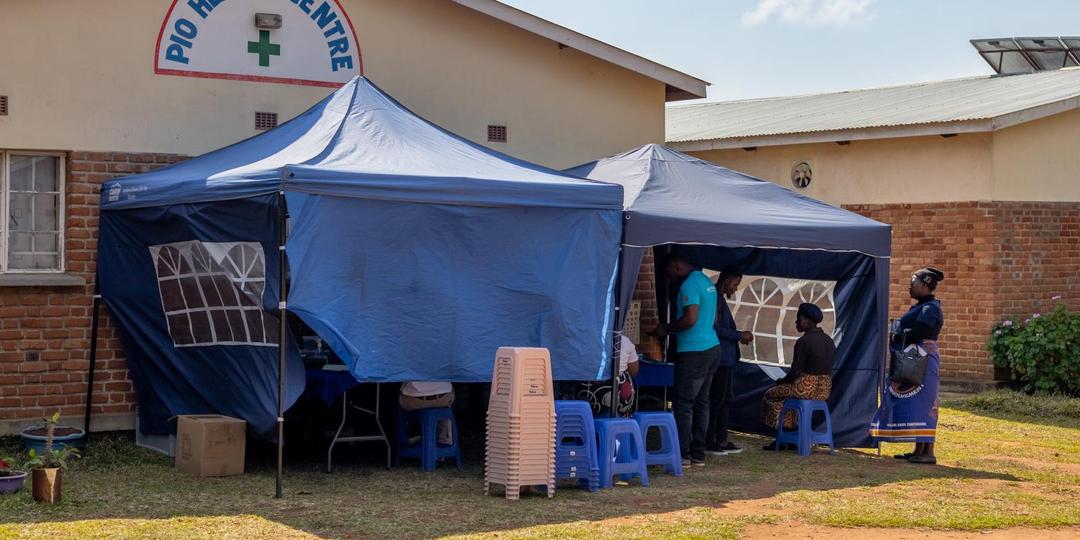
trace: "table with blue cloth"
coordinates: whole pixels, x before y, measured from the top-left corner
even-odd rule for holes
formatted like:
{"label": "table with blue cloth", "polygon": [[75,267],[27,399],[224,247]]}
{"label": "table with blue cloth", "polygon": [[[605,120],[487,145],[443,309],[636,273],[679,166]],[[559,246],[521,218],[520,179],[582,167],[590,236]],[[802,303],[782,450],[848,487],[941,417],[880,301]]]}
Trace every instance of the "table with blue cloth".
{"label": "table with blue cloth", "polygon": [[[341,421],[327,451],[327,472],[332,472],[332,456],[335,445],[339,443],[358,442],[383,442],[386,447],[387,468],[390,469],[391,451],[389,440],[380,420],[381,385],[375,382],[375,404],[373,408],[367,408],[351,402],[348,396],[350,390],[361,384],[347,369],[323,369],[306,369],[306,384],[302,399],[311,400],[321,400],[329,409],[339,398],[341,402]],[[372,416],[379,433],[342,437],[341,433],[347,421],[349,409]]]}
{"label": "table with blue cloth", "polygon": [[[646,387],[659,387],[663,388],[662,409],[667,411],[667,388],[674,386],[674,364],[666,362],[662,362],[640,357],[638,364],[638,371],[637,375],[634,379],[635,386],[642,390]],[[640,402],[641,393],[635,402],[635,412]]]}
{"label": "table with blue cloth", "polygon": [[327,407],[332,406],[336,400],[344,395],[348,391],[361,383],[347,370],[313,369],[306,369],[306,385],[301,399],[310,400],[318,399],[325,403]]}

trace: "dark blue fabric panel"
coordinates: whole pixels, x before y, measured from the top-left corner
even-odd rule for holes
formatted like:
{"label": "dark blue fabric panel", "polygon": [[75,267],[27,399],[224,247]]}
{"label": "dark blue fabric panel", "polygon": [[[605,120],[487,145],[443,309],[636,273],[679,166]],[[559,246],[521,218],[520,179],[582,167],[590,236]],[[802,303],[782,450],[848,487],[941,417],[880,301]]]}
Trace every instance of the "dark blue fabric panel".
{"label": "dark blue fabric panel", "polygon": [[[694,264],[715,269],[728,265],[738,266],[745,274],[793,278],[837,281],[834,298],[837,309],[837,327],[840,331],[833,380],[833,389],[829,401],[836,444],[846,447],[874,447],[868,433],[868,426],[878,405],[879,383],[884,364],[887,327],[887,305],[881,305],[888,295],[888,259],[878,259],[856,253],[838,253],[821,251],[742,248],[728,249],[709,246],[680,246],[675,249],[685,255]],[[733,407],[730,418],[733,427],[741,431],[769,433],[760,423],[762,395],[774,383],[758,365],[739,361],[736,367]]]}
{"label": "dark blue fabric panel", "polygon": [[[176,347],[170,335],[150,250],[150,246],[195,240],[206,242],[259,242],[265,255],[265,290],[262,304],[276,329],[279,274],[277,240],[278,222],[277,195],[204,204],[189,204],[102,212],[99,246],[99,274],[102,296],[119,331],[138,399],[143,433],[154,434],[166,433],[176,429],[170,419],[178,414],[217,413],[244,419],[256,434],[272,434],[277,418],[278,370],[278,348],[274,346],[224,345]],[[304,373],[297,346],[289,340],[288,347],[286,407],[290,406],[304,390]]]}

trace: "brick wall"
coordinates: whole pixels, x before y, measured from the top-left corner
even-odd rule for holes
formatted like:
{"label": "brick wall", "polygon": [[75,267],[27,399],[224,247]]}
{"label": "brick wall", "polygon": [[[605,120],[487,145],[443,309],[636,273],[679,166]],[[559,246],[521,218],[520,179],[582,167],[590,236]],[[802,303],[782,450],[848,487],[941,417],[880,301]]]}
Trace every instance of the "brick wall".
{"label": "brick wall", "polygon": [[[947,276],[937,292],[947,315],[941,339],[943,377],[956,380],[990,380],[1004,375],[996,372],[985,350],[985,343],[990,327],[1007,317],[1025,317],[1052,309],[1056,303],[1052,298],[1058,295],[1074,309],[1080,309],[1080,203],[1010,202],[952,202],[923,204],[849,205],[848,209],[893,226],[893,255],[891,263],[890,318],[899,318],[912,303],[907,291],[910,275],[919,268],[933,266],[943,269]],[[655,266],[650,251],[643,260],[634,299],[642,301],[642,329],[650,328],[657,323],[655,295]],[[644,336],[639,350],[659,357],[660,347],[655,339]]]}
{"label": "brick wall", "polygon": [[893,255],[891,269],[890,317],[900,317],[912,303],[906,289],[912,272],[927,265],[941,268],[947,275],[938,292],[947,318],[940,341],[942,348],[942,376],[951,379],[993,379],[995,374],[984,347],[989,328],[1007,316],[1024,316],[1051,308],[1050,298],[1058,294],[1075,307],[1080,305],[1080,211],[1080,203],[959,202],[955,203],[869,205],[852,205],[845,208],[893,225]]}
{"label": "brick wall", "polygon": [[1057,302],[1050,300],[1058,295],[1074,309],[1080,309],[1080,203],[998,203],[997,222],[999,233],[998,260],[998,275],[1003,285],[998,292],[999,311],[1004,317],[1017,316],[1025,317],[1031,314],[1051,310]]}
{"label": "brick wall", "polygon": [[653,254],[651,249],[647,249],[640,268],[633,299],[641,302],[640,326],[641,330],[641,340],[637,348],[639,353],[646,353],[652,358],[658,359],[662,357],[661,350],[661,342],[654,337],[644,333],[659,324],[658,309],[656,298],[656,272]]}
{"label": "brick wall", "polygon": [[[898,317],[911,305],[905,289],[911,272],[929,264],[943,269],[948,275],[939,292],[946,311],[946,323],[941,340],[943,377],[958,379],[990,379],[995,375],[983,347],[989,327],[1006,316],[1025,316],[1052,308],[1052,296],[1061,296],[1075,309],[1080,309],[1080,203],[967,202],[926,204],[858,205],[847,208],[894,226],[890,317]],[[0,434],[58,409],[71,421],[81,417],[84,411],[96,248],[100,184],[109,178],[143,172],[185,159],[178,155],[72,152],[67,155],[65,251],[67,272],[85,278],[87,285],[73,288],[0,287]],[[103,419],[111,415],[129,418],[134,406],[134,396],[121,351],[106,311],[102,309],[93,413]],[[658,321],[655,293],[655,263],[650,249],[643,259],[634,298],[642,302],[642,330],[652,328]],[[658,340],[643,335],[639,350],[660,357]]]}
{"label": "brick wall", "polygon": [[[71,152],[66,155],[65,206],[65,261],[67,273],[82,277],[87,285],[75,287],[0,287],[0,433],[13,431],[21,424],[32,422],[59,409],[68,422],[79,424],[84,413],[90,340],[93,285],[95,268],[100,184],[109,178],[147,171],[185,159],[177,155],[86,152]],[[120,347],[104,307],[100,323],[95,380],[93,413],[106,421],[109,417],[131,418],[135,399]],[[103,421],[102,427],[114,425]]]}

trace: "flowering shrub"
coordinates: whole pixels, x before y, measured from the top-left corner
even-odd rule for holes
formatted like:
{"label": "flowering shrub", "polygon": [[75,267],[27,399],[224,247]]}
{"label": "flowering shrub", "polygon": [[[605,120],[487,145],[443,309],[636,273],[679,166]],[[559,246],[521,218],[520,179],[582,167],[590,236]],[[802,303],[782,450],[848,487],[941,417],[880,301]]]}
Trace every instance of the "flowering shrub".
{"label": "flowering shrub", "polygon": [[1014,378],[1024,383],[1026,391],[1038,391],[1080,396],[1080,313],[1071,313],[1064,303],[1060,303],[1052,312],[1044,315],[1036,313],[1021,322],[1017,319],[1008,319],[996,325],[990,334],[987,346],[993,363],[998,366],[1010,368]]}
{"label": "flowering shrub", "polygon": [[3,457],[5,458],[0,458],[0,477],[9,476],[19,473],[20,471],[16,469],[14,460],[8,457]]}

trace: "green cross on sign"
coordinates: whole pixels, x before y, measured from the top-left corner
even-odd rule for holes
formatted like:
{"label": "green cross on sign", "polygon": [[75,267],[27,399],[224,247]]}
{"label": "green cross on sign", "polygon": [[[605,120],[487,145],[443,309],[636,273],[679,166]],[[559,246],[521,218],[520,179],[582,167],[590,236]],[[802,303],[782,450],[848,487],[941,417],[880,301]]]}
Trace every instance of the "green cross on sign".
{"label": "green cross on sign", "polygon": [[247,43],[248,47],[248,53],[259,54],[259,66],[264,67],[269,67],[270,63],[270,56],[280,56],[280,45],[270,43],[270,32],[267,30],[259,30],[259,42],[254,42],[250,41]]}

